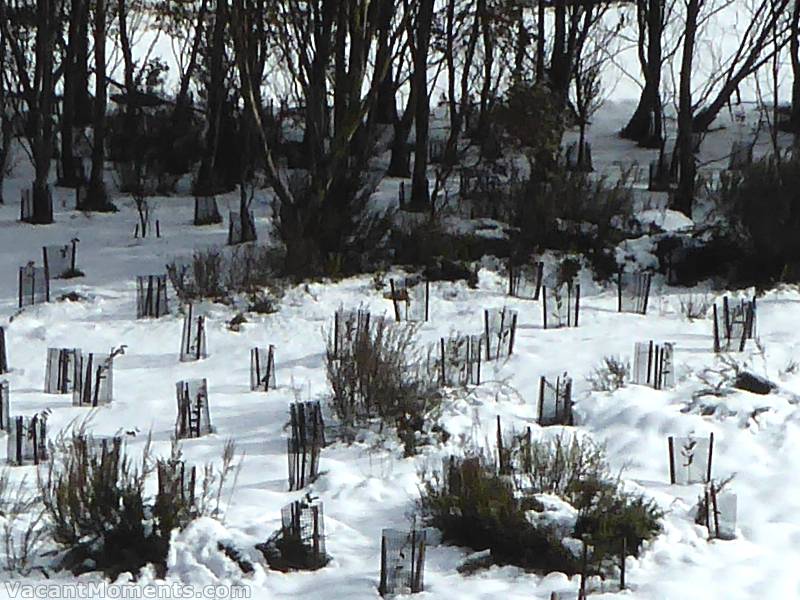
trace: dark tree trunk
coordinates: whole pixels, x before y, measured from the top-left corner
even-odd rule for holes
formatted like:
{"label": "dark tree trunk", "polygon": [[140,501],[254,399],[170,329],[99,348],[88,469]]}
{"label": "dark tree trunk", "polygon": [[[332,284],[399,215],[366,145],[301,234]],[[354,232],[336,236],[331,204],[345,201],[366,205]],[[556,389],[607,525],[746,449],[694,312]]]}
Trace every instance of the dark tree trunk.
{"label": "dark tree trunk", "polygon": [[800,140],[800,0],[795,0],[792,16],[791,26],[790,53],[793,77],[792,96],[791,126],[796,135],[796,140]]}
{"label": "dark tree trunk", "polygon": [[[662,120],[663,114],[660,92],[660,85],[662,64],[663,6],[663,0],[637,0],[637,11],[640,27],[646,27],[646,32],[640,32],[640,40],[639,55],[645,82],[636,110],[621,134],[623,138],[634,140],[644,147],[653,148],[660,148],[664,141]],[[646,57],[643,46],[645,37],[647,42]]]}
{"label": "dark tree trunk", "polygon": [[570,69],[566,36],[566,0],[554,0],[554,32],[549,81],[558,103],[558,108],[563,108],[566,104],[570,78]]}
{"label": "dark tree trunk", "polygon": [[412,184],[410,209],[423,211],[430,209],[430,193],[427,175],[429,132],[429,119],[430,111],[427,80],[427,72],[428,54],[431,32],[434,0],[420,0],[419,12],[416,30],[417,34],[416,55],[413,74],[417,90],[415,114],[415,130],[416,134],[414,167],[412,175]]}
{"label": "dark tree trunk", "polygon": [[[85,44],[84,40],[79,38],[86,35],[87,28],[85,22],[89,19],[87,0],[72,0],[69,20],[68,35],[65,54],[65,64],[63,70],[63,96],[60,126],[61,139],[60,150],[60,158],[62,175],[58,184],[65,187],[76,187],[80,182],[77,159],[74,155],[74,136],[73,132],[76,125],[76,114],[78,110],[78,95],[85,99],[85,91],[79,91],[78,87],[86,82],[85,71],[86,63],[81,64],[78,59],[79,55],[84,56],[82,48]],[[85,107],[81,107],[80,111],[85,111]]]}
{"label": "dark tree trunk", "polygon": [[31,141],[35,175],[32,191],[33,201],[33,209],[32,222],[36,224],[48,224],[53,222],[53,208],[48,183],[53,147],[53,126],[52,115],[53,111],[54,81],[53,66],[54,62],[56,13],[54,0],[38,0],[36,8],[37,22],[35,49],[36,70],[40,75],[37,87],[30,90],[29,109],[33,123],[33,135]]}
{"label": "dark tree trunk", "polygon": [[106,0],[95,0],[94,46],[95,64],[95,93],[91,176],[85,208],[89,210],[105,211],[114,209],[108,199],[104,178],[107,95],[105,45],[106,41]]}
{"label": "dark tree trunk", "polygon": [[537,46],[536,69],[536,81],[540,84],[544,83],[546,77],[545,66],[545,0],[538,0],[537,7]]}
{"label": "dark tree trunk", "polygon": [[216,162],[220,133],[220,127],[225,97],[224,83],[224,68],[225,34],[227,18],[227,0],[217,0],[212,42],[209,49],[210,53],[210,75],[207,90],[207,106],[206,115],[207,123],[203,153],[195,187],[195,193],[211,195],[220,191],[220,178],[217,173]]}
{"label": "dark tree trunk", "polygon": [[678,176],[678,185],[674,198],[674,208],[691,219],[694,196],[696,167],[692,139],[693,130],[692,115],[692,96],[691,92],[693,57],[697,27],[697,22],[701,0],[688,0],[679,85],[678,130],[676,144],[676,154],[673,158],[673,163],[679,169]]}
{"label": "dark tree trunk", "polygon": [[[393,5],[392,0],[381,0],[377,14],[378,44],[376,54],[376,64],[382,64],[389,60],[389,65],[384,76],[379,80],[377,97],[371,112],[370,118],[377,124],[388,125],[394,124],[398,116],[395,95],[395,85],[393,79],[393,71],[390,62],[390,36],[393,11]],[[380,73],[376,70],[375,77]]]}
{"label": "dark tree trunk", "polygon": [[[9,111],[5,110],[6,104],[6,79],[0,75],[0,204],[4,203],[3,187],[6,170],[10,156],[12,137],[12,123],[9,115]],[[5,28],[0,27],[0,65],[6,65],[6,49]],[[4,11],[0,15],[1,19],[4,15]]]}
{"label": "dark tree trunk", "polygon": [[478,0],[477,10],[480,16],[484,54],[483,61],[483,79],[480,92],[480,96],[478,124],[479,139],[483,142],[487,140],[489,135],[489,122],[488,118],[491,105],[491,100],[494,59],[494,43],[490,15],[486,0]]}

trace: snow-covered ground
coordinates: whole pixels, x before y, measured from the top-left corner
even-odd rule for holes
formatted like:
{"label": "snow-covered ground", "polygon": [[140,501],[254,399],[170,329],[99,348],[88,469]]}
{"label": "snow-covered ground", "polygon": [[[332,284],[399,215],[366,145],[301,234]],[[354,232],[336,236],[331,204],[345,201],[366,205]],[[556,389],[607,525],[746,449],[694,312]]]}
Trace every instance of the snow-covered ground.
{"label": "snow-covered ground", "polygon": [[[583,273],[581,326],[575,329],[543,330],[540,303],[506,298],[506,282],[487,259],[476,290],[462,282],[432,284],[431,321],[421,328],[420,341],[427,344],[453,332],[480,333],[483,308],[508,306],[520,312],[513,357],[484,367],[484,384],[465,393],[448,393],[441,421],[452,436],[446,446],[425,448],[417,458],[402,458],[402,448],[390,438],[381,444],[376,436],[350,446],[335,442],[322,451],[320,479],[309,488],[324,501],[327,548],[333,562],[318,572],[284,574],[266,570],[255,547],[280,525],[280,508],[306,492],[287,492],[286,429],[289,401],[326,397],[323,332],[337,307],[365,306],[375,313],[389,313],[391,307],[368,275],[335,283],[311,283],[287,290],[277,314],[249,316],[239,333],[225,327],[235,311],[223,305],[206,305],[209,358],[186,364],[177,360],[182,321],[171,289],[172,314],[159,320],[135,320],[135,275],[163,273],[165,262],[200,247],[225,244],[226,226],[193,227],[191,197],[154,199],[163,238],[134,240],[135,212],[130,198],[116,198],[119,214],[87,215],[73,211],[72,191],[55,188],[56,224],[36,227],[19,223],[19,189],[30,177],[26,164],[20,164],[6,186],[7,205],[0,207],[0,321],[6,328],[10,365],[11,415],[26,415],[49,408],[48,432],[51,437],[91,411],[72,407],[70,397],[42,393],[47,347],[73,347],[102,352],[124,343],[128,351],[115,360],[114,403],[93,411],[89,428],[98,435],[137,431],[127,442],[130,452],[140,452],[150,431],[156,452],[167,456],[176,416],[175,381],[207,377],[214,435],[182,443],[185,458],[196,464],[219,462],[225,440],[234,437],[244,464],[222,525],[205,519],[175,537],[170,554],[168,581],[200,585],[241,583],[251,588],[253,598],[377,598],[381,528],[408,528],[418,494],[418,470],[441,465],[441,458],[468,443],[483,445],[493,438],[497,414],[509,430],[531,426],[535,436],[554,435],[560,428],[542,429],[535,423],[539,376],[569,372],[575,382],[577,427],[606,445],[611,467],[624,470],[626,485],[652,496],[665,511],[664,532],[627,566],[629,590],[619,593],[615,582],[593,582],[597,596],[651,599],[800,598],[800,497],[797,492],[800,469],[800,373],[786,367],[800,355],[794,316],[800,308],[798,289],[774,290],[758,300],[758,338],[739,359],[780,384],[779,392],[763,397],[739,391],[716,401],[713,415],[692,402],[692,393],[702,386],[697,374],[719,362],[712,351],[711,319],[687,321],[679,305],[690,291],[654,284],[648,316],[616,313],[616,289],[600,289]],[[466,577],[455,570],[470,550],[434,544],[428,550],[423,597],[449,599],[510,598],[549,598],[552,590],[574,599],[579,581],[557,573],[541,577],[512,567],[495,567]],[[694,524],[692,512],[702,486],[669,486],[667,435],[715,434],[714,478],[736,475],[731,485],[740,499],[736,540],[707,542],[707,530]],[[631,359],[635,341],[674,342],[678,386],[666,392],[630,385],[614,393],[593,393],[585,379],[607,354]],[[32,260],[41,263],[41,246],[66,242],[78,236],[78,266],[87,274],[81,279],[52,281],[51,302],[17,311],[17,268]],[[593,131],[596,165],[645,163],[652,155],[614,137],[632,105],[611,110],[609,121]],[[275,344],[278,389],[267,393],[249,391],[249,349]],[[219,539],[232,541],[258,566],[246,577],[216,547]],[[270,217],[264,202],[256,207],[257,226],[263,235]],[[15,467],[11,476],[35,481],[34,467]],[[51,580],[30,576],[27,582],[75,582],[64,574],[51,575]],[[75,290],[86,300],[57,301],[62,293]],[[234,194],[220,200],[223,214],[238,201]],[[656,219],[682,227],[671,213],[659,213]],[[730,143],[730,132],[718,134],[720,148]],[[13,597],[13,587],[0,586],[0,597]],[[136,585],[153,581],[146,571]]]}

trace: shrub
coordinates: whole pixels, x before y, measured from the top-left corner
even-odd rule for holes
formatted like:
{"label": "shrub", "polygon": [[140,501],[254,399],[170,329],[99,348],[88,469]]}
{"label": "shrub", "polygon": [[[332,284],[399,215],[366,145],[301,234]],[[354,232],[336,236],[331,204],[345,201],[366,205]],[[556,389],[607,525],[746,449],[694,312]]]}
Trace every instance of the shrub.
{"label": "shrub", "polygon": [[2,524],[3,548],[5,556],[5,566],[7,570],[27,575],[32,569],[32,563],[41,547],[45,537],[45,530],[42,522],[44,511],[38,497],[29,491],[26,478],[22,478],[16,485],[11,485],[9,479],[9,470],[4,468],[0,473],[0,517]]}
{"label": "shrub", "polygon": [[226,300],[237,294],[244,293],[254,295],[263,293],[263,289],[273,284],[277,276],[278,254],[275,249],[254,244],[243,244],[233,248],[220,249],[212,248],[195,251],[190,260],[175,259],[167,265],[167,271],[173,286],[181,300],[185,302],[206,298],[214,300]]}
{"label": "shrub", "polygon": [[51,462],[39,485],[48,521],[49,532],[56,543],[69,550],[61,566],[77,573],[91,569],[86,564],[87,559],[112,578],[125,571],[135,572],[147,563],[164,566],[168,548],[169,532],[150,526],[145,507],[144,485],[151,468],[149,442],[144,451],[141,464],[137,467],[117,442],[98,453],[87,446],[87,439],[82,432],[68,439],[62,438],[55,443],[60,460]]}
{"label": "shrub", "polygon": [[580,567],[578,558],[565,547],[555,525],[546,519],[530,518],[530,511],[541,512],[543,506],[539,494],[553,495],[572,506],[576,515],[571,535],[574,539],[585,536],[592,549],[588,566],[590,573],[602,573],[609,559],[620,554],[623,536],[631,553],[637,555],[643,541],[653,538],[660,530],[659,519],[664,515],[654,503],[640,495],[623,491],[618,478],[611,477],[603,449],[587,438],[563,434],[549,440],[532,442],[529,436],[515,438],[509,448],[513,475],[497,475],[494,467],[479,457],[460,460],[451,458],[443,474],[423,475],[419,505],[422,518],[427,524],[441,529],[445,539],[479,550],[490,549],[494,560],[536,570],[558,570],[569,574],[576,573]]}
{"label": "shrub", "polygon": [[594,391],[599,391],[612,392],[624,386],[630,372],[630,364],[625,362],[618,358],[613,356],[606,356],[600,366],[596,367],[592,373],[586,378]]}
{"label": "shrub", "polygon": [[690,321],[707,318],[709,312],[714,302],[713,298],[706,294],[690,294],[680,297],[680,313]]}
{"label": "shrub", "polygon": [[771,284],[777,281],[800,281],[800,240],[795,232],[800,226],[800,198],[796,192],[800,187],[800,156],[778,159],[767,157],[750,165],[738,173],[725,174],[722,179],[716,194],[721,209],[737,237],[740,252],[737,257],[738,279],[743,283]]}
{"label": "shrub", "polygon": [[101,447],[94,445],[82,426],[69,436],[61,435],[55,442],[54,460],[39,475],[38,486],[44,509],[46,528],[53,541],[66,551],[59,566],[76,574],[91,570],[100,570],[113,579],[123,572],[134,572],[151,563],[162,577],[165,571],[170,537],[173,529],[185,527],[195,517],[219,514],[223,485],[232,472],[233,444],[226,444],[221,471],[217,472],[211,464],[205,467],[200,496],[186,495],[181,485],[161,485],[157,497],[153,499],[145,494],[145,485],[156,464],[166,472],[167,480],[181,462],[179,449],[175,444],[170,458],[153,463],[148,437],[140,462],[136,463],[127,455],[120,439],[116,438]]}
{"label": "shrub", "polygon": [[423,367],[422,358],[414,344],[418,328],[414,325],[396,325],[383,318],[375,320],[366,331],[357,331],[353,323],[339,324],[347,333],[339,339],[338,347],[332,331],[327,336],[326,360],[327,374],[332,393],[332,406],[335,414],[346,429],[365,424],[376,417],[382,425],[395,427],[404,444],[407,456],[413,454],[428,419],[438,404],[436,386]]}
{"label": "shrub", "polygon": [[571,575],[579,572],[579,562],[561,543],[554,530],[535,526],[527,520],[525,512],[530,506],[516,497],[513,485],[507,477],[498,475],[480,458],[476,457],[459,461],[453,459],[445,466],[447,473],[443,477],[437,474],[423,478],[419,507],[424,523],[442,530],[444,540],[479,550],[489,549],[495,562],[502,564],[512,564],[525,568],[548,571],[558,570]]}
{"label": "shrub", "polygon": [[631,236],[636,227],[633,217],[633,198],[631,185],[622,179],[610,187],[604,178],[596,179],[583,172],[558,171],[547,182],[531,181],[516,193],[516,223],[519,232],[514,243],[514,251],[522,255],[541,252],[546,249],[551,249],[582,254],[592,267],[596,277],[600,280],[608,280],[618,271],[614,250],[621,241]]}

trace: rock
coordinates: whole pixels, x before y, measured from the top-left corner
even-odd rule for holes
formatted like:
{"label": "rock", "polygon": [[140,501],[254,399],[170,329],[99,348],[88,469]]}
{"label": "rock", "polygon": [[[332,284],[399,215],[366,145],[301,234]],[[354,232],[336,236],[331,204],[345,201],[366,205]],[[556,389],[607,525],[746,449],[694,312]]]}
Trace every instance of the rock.
{"label": "rock", "polygon": [[457,571],[462,574],[468,575],[487,568],[491,567],[494,562],[491,555],[491,550],[485,550],[468,555],[457,568]]}
{"label": "rock", "polygon": [[777,389],[777,385],[763,377],[746,371],[742,371],[737,374],[734,384],[735,388],[762,395],[766,395]]}

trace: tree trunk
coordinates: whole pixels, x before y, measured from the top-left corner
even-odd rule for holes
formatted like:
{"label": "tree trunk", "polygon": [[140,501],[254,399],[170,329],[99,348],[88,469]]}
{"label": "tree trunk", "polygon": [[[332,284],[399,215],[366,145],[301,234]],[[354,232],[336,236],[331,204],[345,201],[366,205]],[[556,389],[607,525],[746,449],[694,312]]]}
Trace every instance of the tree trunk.
{"label": "tree trunk", "polygon": [[[660,85],[662,64],[663,0],[638,0],[637,9],[640,24],[646,24],[647,51],[645,60],[640,60],[645,82],[638,105],[632,117],[621,133],[621,137],[637,141],[641,147],[660,148],[664,141],[662,117],[663,111],[660,94]],[[640,33],[640,59],[644,57],[643,39],[644,35]]]}
{"label": "tree trunk", "polygon": [[793,77],[792,94],[792,106],[791,119],[790,123],[798,141],[798,145],[800,145],[800,0],[795,0],[792,16],[791,26],[790,53]]}
{"label": "tree trunk", "polygon": [[[11,119],[8,115],[9,111],[5,109],[6,105],[6,79],[0,75],[0,205],[4,204],[4,197],[3,192],[6,169],[10,158],[12,137]],[[6,49],[5,28],[0,27],[0,65],[6,65]],[[1,12],[0,17],[4,17],[5,12]]]}
{"label": "tree trunk", "polygon": [[195,193],[199,194],[212,195],[219,191],[220,178],[217,173],[216,164],[223,104],[225,96],[224,68],[223,63],[224,59],[227,4],[226,0],[217,0],[212,42],[210,48],[210,75],[207,90],[207,104],[206,117],[207,123],[203,153],[195,186]]}
{"label": "tree trunk", "polygon": [[697,27],[697,23],[701,0],[688,0],[679,85],[678,130],[676,144],[676,152],[677,156],[673,156],[673,163],[679,167],[678,180],[678,185],[674,198],[674,208],[691,219],[694,195],[696,167],[692,139],[693,128],[692,117],[692,96],[691,92],[693,57]]}
{"label": "tree trunk", "polygon": [[109,202],[104,179],[107,94],[105,48],[106,28],[106,0],[95,0],[94,46],[95,64],[95,89],[93,135],[91,176],[84,210],[105,211],[113,210],[113,205]]}
{"label": "tree trunk", "polygon": [[538,0],[537,7],[537,47],[536,70],[536,80],[538,84],[544,84],[546,76],[545,67],[545,0]]}
{"label": "tree trunk", "polygon": [[[86,0],[72,0],[71,7],[65,56],[65,64],[63,70],[63,98],[60,125],[61,139],[60,150],[60,157],[62,176],[59,181],[59,185],[66,187],[76,187],[80,182],[78,168],[79,164],[74,154],[74,140],[73,131],[76,124],[77,98],[79,92],[77,87],[85,81],[85,76],[80,69],[85,69],[86,64],[81,65],[78,60],[79,51],[77,47],[82,46],[86,43],[78,38],[81,34],[85,35],[86,31],[83,21],[88,20],[88,8]],[[86,109],[81,107],[81,112]],[[84,91],[81,97],[85,97]]]}
{"label": "tree trunk", "polygon": [[[390,63],[386,73],[379,81],[376,101],[372,109],[370,118],[377,124],[388,125],[394,124],[398,116],[395,95],[395,90],[392,67]],[[393,5],[392,0],[381,0],[377,15],[378,42],[376,54],[376,64],[380,65],[390,59],[390,36],[393,11]],[[376,77],[379,72],[375,70]]]}
{"label": "tree trunk", "polygon": [[416,137],[414,167],[412,177],[412,184],[410,209],[423,211],[430,209],[430,196],[429,183],[427,177],[430,109],[428,93],[427,74],[428,53],[431,33],[434,0],[420,0],[418,18],[416,30],[417,34],[416,55],[413,76],[415,80],[417,91],[415,115],[415,127]]}
{"label": "tree trunk", "polygon": [[570,70],[566,37],[566,0],[554,0],[554,32],[549,81],[558,103],[560,109],[566,106],[570,79]]}
{"label": "tree trunk", "polygon": [[33,202],[33,213],[31,221],[36,224],[48,224],[53,222],[53,208],[48,183],[53,147],[53,127],[52,114],[54,90],[54,78],[53,69],[55,45],[55,13],[54,0],[38,0],[36,8],[37,20],[35,51],[36,71],[40,73],[39,88],[32,91],[29,109],[33,123],[32,151],[34,162],[35,176],[32,190]]}

